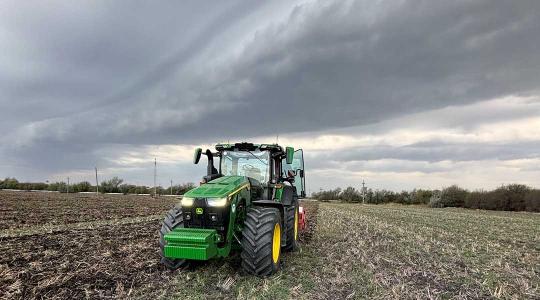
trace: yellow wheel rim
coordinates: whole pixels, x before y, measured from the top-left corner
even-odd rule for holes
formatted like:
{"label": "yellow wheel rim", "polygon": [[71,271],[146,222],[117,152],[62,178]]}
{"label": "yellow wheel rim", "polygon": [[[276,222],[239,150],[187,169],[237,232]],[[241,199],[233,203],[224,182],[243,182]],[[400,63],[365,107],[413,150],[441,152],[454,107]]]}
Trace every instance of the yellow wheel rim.
{"label": "yellow wheel rim", "polygon": [[281,243],[281,231],[279,223],[276,223],[274,227],[273,239],[272,254],[273,261],[276,265],[278,262],[280,253]]}
{"label": "yellow wheel rim", "polygon": [[298,209],[295,210],[294,223],[294,240],[297,240],[298,232]]}

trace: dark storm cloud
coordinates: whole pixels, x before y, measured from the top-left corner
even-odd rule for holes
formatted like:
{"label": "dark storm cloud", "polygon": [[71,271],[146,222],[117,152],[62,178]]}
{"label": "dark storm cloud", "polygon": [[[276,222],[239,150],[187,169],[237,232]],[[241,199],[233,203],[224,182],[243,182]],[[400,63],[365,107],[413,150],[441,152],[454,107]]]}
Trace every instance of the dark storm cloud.
{"label": "dark storm cloud", "polygon": [[[232,112],[240,116],[236,133],[240,136],[252,134],[269,134],[279,131],[306,131],[371,123],[406,114],[450,105],[463,104],[513,94],[536,93],[539,87],[540,55],[536,50],[540,44],[540,16],[536,13],[540,8],[539,2],[500,3],[467,1],[446,3],[419,2],[407,2],[397,7],[375,7],[365,2],[341,2],[321,8],[297,8],[287,23],[260,33],[246,48],[242,57],[230,67],[232,75],[225,85],[235,85],[239,81],[248,82],[252,89],[243,96],[234,99],[238,104]],[[216,111],[210,121],[217,121],[221,111]],[[228,130],[218,130],[220,134],[230,134]],[[260,118],[269,114],[273,117]]]}
{"label": "dark storm cloud", "polygon": [[[85,149],[89,160],[96,149],[107,143],[155,144],[166,143],[196,143],[290,132],[303,132],[370,124],[413,113],[512,95],[537,95],[540,88],[540,13],[540,1],[449,1],[445,2],[421,1],[380,2],[366,1],[322,1],[296,6],[278,23],[258,20],[256,33],[248,28],[237,32],[243,44],[228,44],[222,41],[210,51],[208,46],[257,7],[248,6],[249,2],[210,8],[197,2],[175,6],[153,5],[129,8],[122,5],[89,7],[73,12],[73,7],[60,10],[50,7],[38,9],[14,8],[13,17],[3,21],[16,45],[23,44],[22,61],[29,59],[31,72],[0,72],[2,104],[2,124],[10,124],[14,146],[0,148],[9,159],[22,158],[27,162],[42,160],[52,164],[60,159],[53,154],[58,149],[67,156],[80,152],[67,144],[76,144]],[[437,160],[462,150],[446,145],[431,151],[420,147],[400,149],[404,157]],[[494,155],[504,157],[505,149],[490,148]],[[390,156],[395,149],[371,149]],[[374,158],[378,154],[360,153]],[[465,153],[454,158],[467,159]],[[227,51],[241,46],[241,51]]]}
{"label": "dark storm cloud", "polygon": [[[99,114],[107,113],[107,109],[95,110],[100,107],[122,102],[130,104],[144,99],[134,99],[142,91],[154,86],[203,48],[213,35],[217,35],[237,18],[256,8],[253,4],[230,2],[220,5],[190,1],[179,3],[172,2],[160,5],[120,1],[116,2],[95,2],[85,6],[79,3],[56,3],[57,5],[44,5],[36,3],[13,3],[4,10],[2,24],[6,36],[4,54],[5,64],[11,67],[0,70],[1,104],[7,104],[1,119],[7,122],[26,122],[61,117],[61,122],[74,122],[68,115],[90,111]],[[15,116],[9,113],[20,112]]]}
{"label": "dark storm cloud", "polygon": [[462,162],[467,161],[498,160],[531,159],[540,158],[540,141],[533,141],[527,142],[521,141],[510,143],[448,143],[434,140],[432,141],[419,143],[403,146],[377,145],[340,149],[339,151],[316,155],[311,159],[314,161],[328,161],[336,163],[366,161],[390,159],[397,160],[417,161],[433,163],[444,161]]}

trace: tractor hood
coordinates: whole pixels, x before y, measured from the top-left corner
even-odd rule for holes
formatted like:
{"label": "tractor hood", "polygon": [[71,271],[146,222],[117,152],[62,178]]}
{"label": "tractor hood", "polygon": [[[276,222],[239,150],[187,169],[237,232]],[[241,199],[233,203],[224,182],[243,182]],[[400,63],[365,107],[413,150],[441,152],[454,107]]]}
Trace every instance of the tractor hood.
{"label": "tractor hood", "polygon": [[221,198],[226,197],[234,193],[239,189],[249,186],[249,182],[247,177],[241,176],[225,176],[218,178],[191,190],[184,194],[185,197],[200,198]]}

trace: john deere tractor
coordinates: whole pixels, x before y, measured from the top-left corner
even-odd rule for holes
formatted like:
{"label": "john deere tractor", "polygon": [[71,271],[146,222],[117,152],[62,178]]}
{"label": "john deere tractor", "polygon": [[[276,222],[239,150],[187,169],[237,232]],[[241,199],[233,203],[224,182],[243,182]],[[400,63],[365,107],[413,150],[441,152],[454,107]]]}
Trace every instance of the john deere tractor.
{"label": "john deere tractor", "polygon": [[161,262],[169,269],[177,269],[192,261],[201,261],[229,256],[235,252],[240,252],[242,268],[248,273],[260,276],[271,275],[279,269],[282,251],[295,251],[298,242],[299,198],[305,197],[305,187],[303,151],[288,147],[284,148],[276,144],[235,143],[237,144],[217,144],[214,151],[195,148],[194,163],[198,164],[202,154],[208,158],[207,173],[203,178],[200,186],[189,191],[183,197],[180,204],[169,211],[162,223],[160,234]]}

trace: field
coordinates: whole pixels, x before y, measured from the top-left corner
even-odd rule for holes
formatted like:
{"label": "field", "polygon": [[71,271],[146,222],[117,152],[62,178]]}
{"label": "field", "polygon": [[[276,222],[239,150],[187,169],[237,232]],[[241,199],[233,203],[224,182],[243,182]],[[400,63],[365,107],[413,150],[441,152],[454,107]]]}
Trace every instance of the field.
{"label": "field", "polygon": [[162,197],[158,199],[142,196],[125,197],[116,195],[102,195],[98,197],[93,194],[32,193],[12,192],[0,191],[2,207],[0,209],[0,230],[7,229],[19,229],[39,225],[59,225],[99,220],[107,220],[155,215],[160,215],[175,201],[169,197]]}
{"label": "field", "polygon": [[274,276],[263,279],[245,275],[239,269],[239,256],[193,265],[188,269],[173,273],[160,266],[157,248],[157,233],[161,217],[176,201],[170,198],[153,199],[145,196],[109,196],[0,192],[0,299],[59,298],[160,298],[217,299],[226,298],[269,299],[298,298],[302,299],[427,298],[477,298],[540,299],[540,214],[480,211],[457,209],[433,209],[421,207],[389,205],[359,205],[305,201],[310,228],[302,238],[303,243],[300,251],[283,256],[284,268]]}

